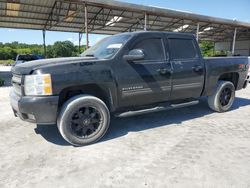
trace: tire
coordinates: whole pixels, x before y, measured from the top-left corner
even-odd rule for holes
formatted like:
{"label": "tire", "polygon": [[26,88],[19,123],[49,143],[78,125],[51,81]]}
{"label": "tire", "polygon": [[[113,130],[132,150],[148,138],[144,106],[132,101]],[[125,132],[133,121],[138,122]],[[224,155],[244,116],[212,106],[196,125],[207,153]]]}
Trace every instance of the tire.
{"label": "tire", "polygon": [[102,138],[106,132],[109,126],[110,120],[110,116],[109,111],[107,107],[103,101],[93,96],[87,95],[79,95],[69,99],[62,107],[58,117],[57,122],[58,129],[63,138],[72,145],[79,146],[87,145],[96,142]]}
{"label": "tire", "polygon": [[209,96],[208,97],[208,104],[211,109],[217,112],[224,112],[228,111],[231,107],[234,101],[235,97],[235,88],[232,82],[226,81],[218,81],[216,89],[213,95]]}

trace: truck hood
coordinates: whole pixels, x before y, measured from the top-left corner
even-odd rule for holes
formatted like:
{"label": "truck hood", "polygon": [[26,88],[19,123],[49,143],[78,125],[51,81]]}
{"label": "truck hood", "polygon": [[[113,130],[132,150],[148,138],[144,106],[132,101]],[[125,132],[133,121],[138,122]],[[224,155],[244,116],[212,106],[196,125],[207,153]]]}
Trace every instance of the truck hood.
{"label": "truck hood", "polygon": [[27,62],[21,64],[15,65],[17,66],[12,67],[12,73],[22,75],[22,74],[26,75],[31,73],[33,71],[38,69],[43,68],[50,66],[61,64],[77,63],[81,63],[88,62],[92,60],[96,60],[98,58],[92,57],[69,57],[65,58],[56,58],[48,59],[38,60]]}

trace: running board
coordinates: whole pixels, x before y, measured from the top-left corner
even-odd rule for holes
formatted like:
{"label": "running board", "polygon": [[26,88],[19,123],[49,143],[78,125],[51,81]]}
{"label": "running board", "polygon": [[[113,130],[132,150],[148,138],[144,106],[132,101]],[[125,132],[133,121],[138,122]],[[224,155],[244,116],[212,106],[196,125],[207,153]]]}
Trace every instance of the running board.
{"label": "running board", "polygon": [[199,102],[197,99],[196,101],[192,101],[184,103],[174,104],[172,104],[168,106],[159,106],[152,108],[146,109],[135,111],[131,111],[125,112],[118,114],[114,115],[117,117],[126,117],[139,115],[143,114],[147,114],[148,113],[162,111],[172,109],[184,107],[189,106],[195,105],[199,103]]}

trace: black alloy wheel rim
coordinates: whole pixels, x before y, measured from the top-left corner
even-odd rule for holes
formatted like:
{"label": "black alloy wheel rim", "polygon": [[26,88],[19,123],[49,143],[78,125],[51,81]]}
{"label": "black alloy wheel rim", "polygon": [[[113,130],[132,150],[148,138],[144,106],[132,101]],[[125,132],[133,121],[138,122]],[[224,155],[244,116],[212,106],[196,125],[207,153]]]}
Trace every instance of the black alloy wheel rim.
{"label": "black alloy wheel rim", "polygon": [[71,121],[71,128],[73,132],[77,137],[84,138],[89,138],[93,136],[98,132],[98,127],[99,129],[102,121],[102,118],[100,113],[96,108],[87,106],[88,107],[83,107],[77,110],[72,114]]}
{"label": "black alloy wheel rim", "polygon": [[220,102],[221,106],[225,106],[229,104],[230,101],[232,96],[232,90],[229,88],[225,88],[221,91],[220,98]]}

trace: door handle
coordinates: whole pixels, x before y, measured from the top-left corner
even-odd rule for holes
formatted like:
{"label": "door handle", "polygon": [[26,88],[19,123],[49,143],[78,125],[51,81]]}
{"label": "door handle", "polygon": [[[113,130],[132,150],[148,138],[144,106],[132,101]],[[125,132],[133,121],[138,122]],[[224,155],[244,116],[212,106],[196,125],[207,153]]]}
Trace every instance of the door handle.
{"label": "door handle", "polygon": [[202,68],[204,67],[197,65],[193,67],[192,68],[194,72],[200,72],[204,69]]}
{"label": "door handle", "polygon": [[165,68],[161,68],[157,70],[158,73],[162,75],[171,74],[174,72],[170,69]]}

